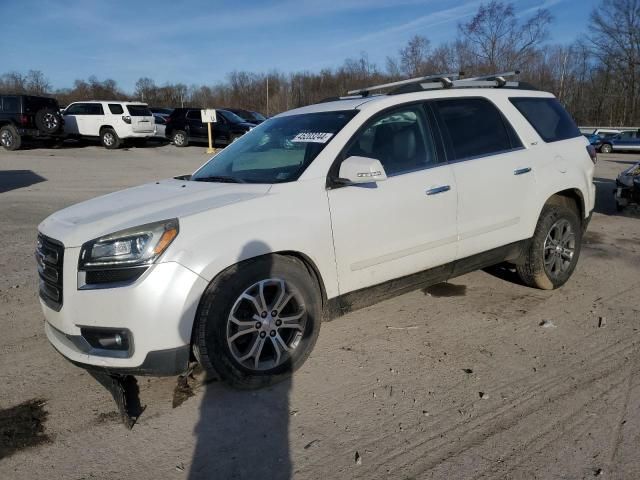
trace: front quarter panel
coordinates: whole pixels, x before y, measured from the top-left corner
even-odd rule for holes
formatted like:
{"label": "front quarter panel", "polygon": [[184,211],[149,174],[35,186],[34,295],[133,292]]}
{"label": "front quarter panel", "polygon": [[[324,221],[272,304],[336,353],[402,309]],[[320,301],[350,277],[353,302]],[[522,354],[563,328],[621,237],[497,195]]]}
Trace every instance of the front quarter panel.
{"label": "front quarter panel", "polygon": [[176,261],[209,281],[229,266],[254,257],[277,252],[296,252],[303,255],[313,262],[322,279],[328,299],[338,295],[338,287],[331,231],[331,225],[324,179],[314,179],[274,185],[266,196],[226,206],[220,209],[203,212],[180,219],[180,233],[167,253],[166,261]]}

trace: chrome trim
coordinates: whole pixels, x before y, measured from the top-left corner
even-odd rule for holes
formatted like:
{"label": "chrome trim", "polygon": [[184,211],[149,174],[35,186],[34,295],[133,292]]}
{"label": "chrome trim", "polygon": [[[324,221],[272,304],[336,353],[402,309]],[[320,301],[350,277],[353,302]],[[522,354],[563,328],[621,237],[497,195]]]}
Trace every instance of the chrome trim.
{"label": "chrome trim", "polygon": [[433,195],[446,192],[451,190],[451,187],[448,185],[442,185],[444,186],[435,187],[428,190],[426,190],[426,195],[430,196]]}

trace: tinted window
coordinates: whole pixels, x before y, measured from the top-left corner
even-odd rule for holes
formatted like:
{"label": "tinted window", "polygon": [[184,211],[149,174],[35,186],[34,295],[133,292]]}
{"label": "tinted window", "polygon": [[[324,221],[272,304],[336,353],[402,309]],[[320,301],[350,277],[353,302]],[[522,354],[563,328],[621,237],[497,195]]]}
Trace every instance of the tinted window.
{"label": "tinted window", "polygon": [[74,115],[78,115],[85,114],[86,112],[85,104],[73,104],[66,109],[65,114]]}
{"label": "tinted window", "polygon": [[256,183],[278,183],[296,180],[333,138],[356,114],[357,110],[323,112],[276,117],[265,122],[244,135],[224,149],[193,175],[192,181],[222,181],[219,177],[226,177],[226,181],[234,181]]}
{"label": "tinted window", "polygon": [[192,110],[187,113],[186,118],[193,120],[196,120],[201,121],[201,112],[198,110]]}
{"label": "tinted window", "polygon": [[450,160],[457,160],[494,154],[521,147],[521,143],[513,129],[506,121],[496,106],[486,99],[476,98],[461,98],[436,101],[433,103],[442,125]]}
{"label": "tinted window", "polygon": [[128,112],[129,111],[130,116],[152,116],[152,114],[150,110],[147,106],[141,105],[129,105],[128,103],[127,108]]}
{"label": "tinted window", "polygon": [[244,119],[232,112],[223,110],[217,110],[217,115],[221,117],[222,117],[223,120],[227,120],[231,123],[244,123],[245,121]]}
{"label": "tinted window", "polygon": [[7,96],[2,98],[1,106],[3,111],[9,113],[19,113],[19,101],[18,97],[14,96]]}
{"label": "tinted window", "polygon": [[546,142],[551,142],[563,140],[580,136],[580,132],[572,118],[555,98],[515,98],[509,98],[513,104],[529,122],[540,136]]}
{"label": "tinted window", "polygon": [[345,158],[352,156],[362,156],[376,159],[380,161],[388,175],[399,174],[424,168],[436,162],[436,158],[433,143],[427,129],[426,122],[422,106],[416,105],[386,113],[378,117],[354,138],[347,151]]}
{"label": "tinted window", "polygon": [[121,104],[109,104],[108,106],[111,113],[115,115],[119,115],[124,113],[124,111]]}

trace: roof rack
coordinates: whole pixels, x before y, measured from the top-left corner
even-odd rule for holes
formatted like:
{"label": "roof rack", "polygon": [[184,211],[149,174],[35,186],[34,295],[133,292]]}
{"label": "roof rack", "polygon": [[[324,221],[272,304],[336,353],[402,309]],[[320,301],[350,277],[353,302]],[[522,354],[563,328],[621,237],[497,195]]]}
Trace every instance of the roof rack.
{"label": "roof rack", "polygon": [[440,82],[441,85],[450,84],[454,80],[465,74],[462,72],[457,73],[431,75],[394,82],[372,86],[355,90],[348,91],[347,95],[351,96],[353,95],[368,96],[373,91],[381,90],[389,88],[398,87],[430,81]]}
{"label": "roof rack", "polygon": [[393,88],[388,94],[391,95],[437,89],[460,88],[500,88],[504,87],[511,88],[533,88],[528,84],[523,84],[517,81],[507,81],[505,78],[519,75],[520,71],[516,70],[507,72],[461,79],[460,77],[464,75],[464,72],[432,75],[410,79],[348,91],[348,95],[366,97],[370,95],[370,92],[384,89]]}

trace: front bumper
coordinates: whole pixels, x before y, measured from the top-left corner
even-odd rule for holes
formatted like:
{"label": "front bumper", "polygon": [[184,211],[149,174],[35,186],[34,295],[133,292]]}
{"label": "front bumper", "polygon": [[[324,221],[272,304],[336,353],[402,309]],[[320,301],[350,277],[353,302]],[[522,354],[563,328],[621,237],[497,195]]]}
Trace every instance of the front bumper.
{"label": "front bumper", "polygon": [[[45,331],[50,342],[58,352],[72,362],[85,368],[103,370],[113,373],[156,375],[172,375],[186,370],[188,361],[192,328],[200,298],[208,283],[204,279],[178,263],[169,262],[152,265],[134,284],[112,288],[78,289],[77,272],[78,248],[65,248],[63,276],[64,301],[59,311],[52,309],[40,300],[45,319]],[[82,335],[81,329],[125,329],[130,335],[130,345],[128,351],[95,349]]]}

